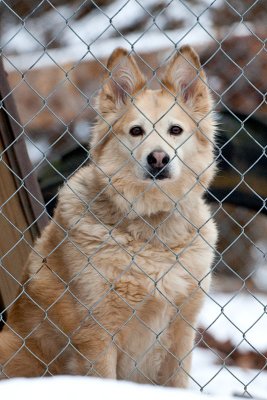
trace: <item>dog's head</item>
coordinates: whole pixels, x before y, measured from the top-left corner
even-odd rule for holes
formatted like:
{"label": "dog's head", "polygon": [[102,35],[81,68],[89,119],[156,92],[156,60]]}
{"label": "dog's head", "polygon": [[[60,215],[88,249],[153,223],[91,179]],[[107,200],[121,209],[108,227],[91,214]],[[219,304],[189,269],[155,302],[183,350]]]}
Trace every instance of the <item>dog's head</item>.
{"label": "dog's head", "polygon": [[119,193],[130,202],[135,201],[138,196],[145,193],[147,198],[149,193],[155,197],[157,192],[176,200],[197,184],[199,190],[208,184],[213,175],[213,143],[214,123],[212,113],[212,102],[205,75],[196,52],[190,46],[183,46],[167,63],[160,81],[160,87],[157,91],[149,89],[147,81],[141,72],[133,56],[123,49],[118,49],[114,51],[108,61],[107,68],[109,72],[104,81],[96,101],[96,105],[99,115],[92,137],[91,150],[94,162],[98,170],[115,189]]}

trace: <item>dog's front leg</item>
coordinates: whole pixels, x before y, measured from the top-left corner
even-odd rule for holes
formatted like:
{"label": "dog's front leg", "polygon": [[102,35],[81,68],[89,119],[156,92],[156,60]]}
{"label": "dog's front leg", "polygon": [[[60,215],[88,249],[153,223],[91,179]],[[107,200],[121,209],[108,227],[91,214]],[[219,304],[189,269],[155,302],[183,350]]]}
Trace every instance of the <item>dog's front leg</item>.
{"label": "dog's front leg", "polygon": [[87,336],[89,333],[90,337],[89,340],[77,341],[76,339],[73,343],[77,353],[79,360],[76,364],[78,366],[76,370],[70,371],[71,374],[76,374],[83,375],[100,377],[112,379],[117,379],[117,349],[110,337],[103,339],[103,337],[99,336],[94,332],[86,332]]}
{"label": "dog's front leg", "polygon": [[175,322],[169,329],[168,333],[172,338],[172,345],[168,348],[166,348],[166,354],[161,366],[159,376],[159,384],[166,386],[177,387],[187,387],[191,364],[191,354],[194,344],[195,331],[188,323],[178,318],[181,320]]}
{"label": "dog's front leg", "polygon": [[[166,355],[162,363],[158,379],[160,384],[173,387],[187,387],[190,375],[192,354],[195,345],[194,342],[196,331],[196,319],[202,304],[203,293],[199,289],[190,300],[180,307],[181,308],[175,320],[171,323],[166,332],[166,337],[169,344],[168,348],[166,348]],[[161,342],[164,346],[164,335]]]}

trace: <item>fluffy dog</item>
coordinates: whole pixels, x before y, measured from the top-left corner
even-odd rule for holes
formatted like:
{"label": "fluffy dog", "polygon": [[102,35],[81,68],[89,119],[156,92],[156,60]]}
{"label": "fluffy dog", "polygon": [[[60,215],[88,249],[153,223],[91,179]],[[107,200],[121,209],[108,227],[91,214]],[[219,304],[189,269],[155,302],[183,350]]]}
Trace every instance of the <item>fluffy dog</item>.
{"label": "fluffy dog", "polygon": [[197,316],[210,285],[210,270],[216,242],[216,228],[203,198],[203,194],[214,174],[213,145],[215,126],[212,110],[212,100],[198,56],[192,48],[185,46],[172,57],[165,66],[159,89],[150,90],[133,56],[122,49],[114,50],[108,62],[108,73],[96,100],[99,116],[93,129],[91,147],[92,163],[77,172],[59,192],[59,200],[54,216],[36,243],[26,269],[23,290],[10,311],[6,325],[0,335],[0,363],[2,367],[1,377],[77,374],[146,382],[178,387],[187,386]]}

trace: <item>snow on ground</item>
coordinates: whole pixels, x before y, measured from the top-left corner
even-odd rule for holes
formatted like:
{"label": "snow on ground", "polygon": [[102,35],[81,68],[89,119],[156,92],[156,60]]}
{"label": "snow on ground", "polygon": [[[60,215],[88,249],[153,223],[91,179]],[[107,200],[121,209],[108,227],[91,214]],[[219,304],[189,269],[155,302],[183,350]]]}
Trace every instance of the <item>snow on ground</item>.
{"label": "snow on ground", "polygon": [[[67,5],[51,8],[51,10],[37,17],[26,18],[24,23],[18,19],[18,23],[3,33],[1,44],[7,53],[15,53],[20,54],[26,52],[31,52],[43,48],[47,42],[46,36],[49,31],[49,37],[57,40],[61,46],[75,46],[82,42],[86,45],[91,44],[97,40],[105,40],[116,34],[120,37],[120,31],[129,29],[133,30],[139,21],[145,19],[145,27],[139,35],[143,33],[147,30],[156,32],[164,26],[171,19],[181,20],[188,29],[195,25],[203,25],[206,29],[210,29],[212,19],[210,15],[213,9],[219,5],[223,0],[212,1],[206,0],[199,4],[191,4],[189,8],[184,2],[165,2],[166,6],[154,0],[147,0],[143,2],[139,2],[135,0],[117,0],[106,6],[97,7],[91,12],[76,20],[77,7],[74,5]],[[151,10],[157,5],[160,5],[160,9],[156,12]],[[155,15],[155,21],[152,20]]]}
{"label": "snow on ground", "polygon": [[[16,70],[20,72],[35,68],[43,68],[58,65],[63,66],[67,64],[73,64],[80,60],[85,61],[107,58],[116,47],[124,47],[130,52],[132,45],[136,52],[154,52],[166,49],[174,45],[169,38],[173,32],[165,31],[164,33],[160,32],[147,32],[146,34],[138,33],[130,34],[126,37],[111,38],[104,40],[99,40],[91,44],[89,50],[87,45],[82,42],[57,49],[53,49],[48,51],[43,50],[30,53],[24,53],[20,55],[4,57],[4,61],[5,69],[9,72]],[[186,28],[176,33],[176,39],[175,41],[179,43],[179,47],[184,44],[197,45],[206,43],[210,43],[210,36],[202,29],[195,27],[189,34]]]}
{"label": "snow on ground", "polygon": [[[207,298],[199,319],[199,325],[204,328],[217,339],[223,342],[229,340],[243,352],[250,350],[265,352],[267,351],[267,317],[265,308],[267,304],[267,296],[259,293],[253,294],[243,292],[241,293],[212,293]],[[193,365],[191,373],[191,387],[197,389],[203,388],[204,393],[231,395],[242,395],[245,393],[260,399],[267,399],[267,372],[253,369],[245,369],[234,367],[223,366],[223,361],[215,351],[199,348],[193,350]]]}
{"label": "snow on ground", "polygon": [[267,399],[267,372],[251,369],[244,369],[236,367],[224,367],[217,363],[218,359],[212,351],[199,348],[196,348],[193,352],[193,362],[191,374],[190,374],[193,379],[190,380],[190,388],[197,391],[201,390],[207,394],[231,396],[252,396],[256,399]]}
{"label": "snow on ground", "polygon": [[[3,60],[6,71],[9,72],[16,70],[22,72],[27,70],[45,68],[57,65],[63,67],[67,64],[74,65],[78,62],[83,61],[88,61],[97,59],[102,60],[108,57],[115,48],[119,47],[123,47],[130,52],[132,48],[138,53],[155,52],[165,50],[170,48],[174,49],[174,45],[180,47],[185,44],[188,44],[197,47],[206,45],[210,46],[213,40],[211,35],[199,25],[197,24],[190,29],[180,29],[175,31],[163,31],[153,32],[148,31],[144,34],[140,32],[133,33],[123,37],[109,38],[95,41],[88,45],[80,41],[74,45],[70,45],[57,49],[42,50],[16,55],[10,55],[6,56],[3,52]],[[249,33],[248,29],[238,24],[235,29],[235,34],[241,36]]]}
{"label": "snow on ground", "polygon": [[27,379],[19,379],[0,382],[0,388],[1,398],[6,399],[35,400],[57,399],[72,400],[76,398],[82,399],[86,398],[92,400],[98,399],[113,400],[146,400],[150,398],[154,400],[230,400],[230,397],[224,396],[205,396],[193,391],[187,390],[164,388],[157,386],[135,384],[127,382],[107,380],[103,380],[98,378],[78,377],[55,377],[51,378]]}
{"label": "snow on ground", "polygon": [[240,293],[236,292],[234,293],[211,293],[210,297],[206,297],[206,301],[203,309],[200,315],[200,325],[204,327],[209,327],[208,332],[215,336],[218,340],[223,341],[231,340],[234,345],[239,346],[240,351],[246,351],[256,349],[263,352],[267,350],[267,337],[262,333],[267,331],[267,315],[266,311],[267,301],[267,296],[259,293],[253,294],[242,292]]}
{"label": "snow on ground", "polygon": [[33,141],[28,139],[28,137],[25,137],[25,142],[30,159],[33,165],[34,165],[38,164],[41,160],[45,158],[45,156],[49,154],[49,142],[47,139],[42,137],[41,139]]}
{"label": "snow on ground", "polygon": [[[6,399],[35,400],[37,395],[39,400],[55,399],[60,398],[65,400],[77,398],[83,398],[87,397],[91,399],[125,400],[140,399],[166,400],[170,399],[193,400],[229,400],[243,395],[245,385],[247,389],[246,395],[251,395],[256,399],[262,400],[267,399],[267,373],[254,370],[243,370],[239,368],[232,367],[227,369],[223,369],[219,366],[213,364],[212,356],[205,354],[206,350],[197,349],[194,351],[193,364],[191,375],[197,383],[191,382],[189,390],[184,390],[156,387],[149,385],[140,385],[127,382],[103,380],[99,379],[84,377],[64,377],[21,379],[13,379],[0,382],[0,388],[1,398]],[[205,395],[201,394],[202,388],[204,393]]]}
{"label": "snow on ground", "polygon": [[258,267],[256,267],[252,277],[251,277],[256,287],[263,291],[267,292],[267,267],[266,269],[267,261],[267,237],[265,236],[266,237],[256,242],[255,244],[256,245],[251,248],[251,254],[254,260],[254,264]]}
{"label": "snow on ground", "polygon": [[[39,17],[26,19],[24,26],[21,22],[5,30],[1,42],[5,67],[9,71],[16,69],[22,72],[28,69],[58,65],[73,64],[80,60],[101,59],[106,58],[117,46],[123,46],[130,51],[132,47],[138,52],[149,52],[162,50],[187,43],[196,46],[209,44],[216,39],[216,31],[212,24],[212,11],[221,4],[223,0],[206,0],[189,6],[184,2],[171,2],[160,12],[149,14],[148,10],[157,3],[153,0],[147,0],[143,2],[132,0],[117,0],[107,6],[97,9],[77,20],[74,6],[64,6],[53,9]],[[247,27],[240,23],[229,27],[229,34],[250,34]],[[58,48],[46,48],[48,31],[52,40],[60,43]],[[181,26],[173,29],[165,28],[167,23],[173,19],[181,21]],[[147,20],[143,29],[134,28],[142,18]],[[123,30],[130,31],[123,34]],[[153,21],[153,15],[157,16]]]}

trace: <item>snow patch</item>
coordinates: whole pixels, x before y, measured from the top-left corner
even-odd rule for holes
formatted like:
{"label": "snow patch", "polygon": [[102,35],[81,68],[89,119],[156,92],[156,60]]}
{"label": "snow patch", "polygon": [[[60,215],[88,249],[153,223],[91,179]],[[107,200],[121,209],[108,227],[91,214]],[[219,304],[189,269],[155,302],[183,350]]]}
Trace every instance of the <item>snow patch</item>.
{"label": "snow patch", "polygon": [[72,400],[76,398],[81,398],[117,400],[126,400],[146,399],[150,398],[154,400],[175,400],[179,399],[186,400],[229,400],[232,398],[225,396],[207,396],[193,391],[187,390],[166,388],[157,386],[136,384],[128,382],[105,380],[99,378],[77,377],[60,377],[46,378],[24,379],[14,379],[0,382],[0,386],[1,398],[5,399],[36,400],[36,395],[39,400],[47,400],[47,398],[55,399],[60,398],[67,400]]}
{"label": "snow patch", "polygon": [[252,396],[257,399],[267,399],[267,373],[259,370],[243,369],[235,367],[227,367],[219,364],[215,365],[216,356],[212,351],[196,348],[193,352],[193,361],[192,370],[190,374],[193,378],[190,382],[190,386],[192,389],[201,390],[205,393],[216,395],[235,396]]}
{"label": "snow patch", "polygon": [[212,293],[207,297],[199,318],[199,325],[205,328],[208,328],[208,332],[220,341],[225,341],[229,340],[242,351],[255,350],[263,352],[267,350],[267,337],[262,333],[267,331],[267,315],[266,310],[267,300],[267,296],[259,293],[252,294],[243,292],[239,293]]}

